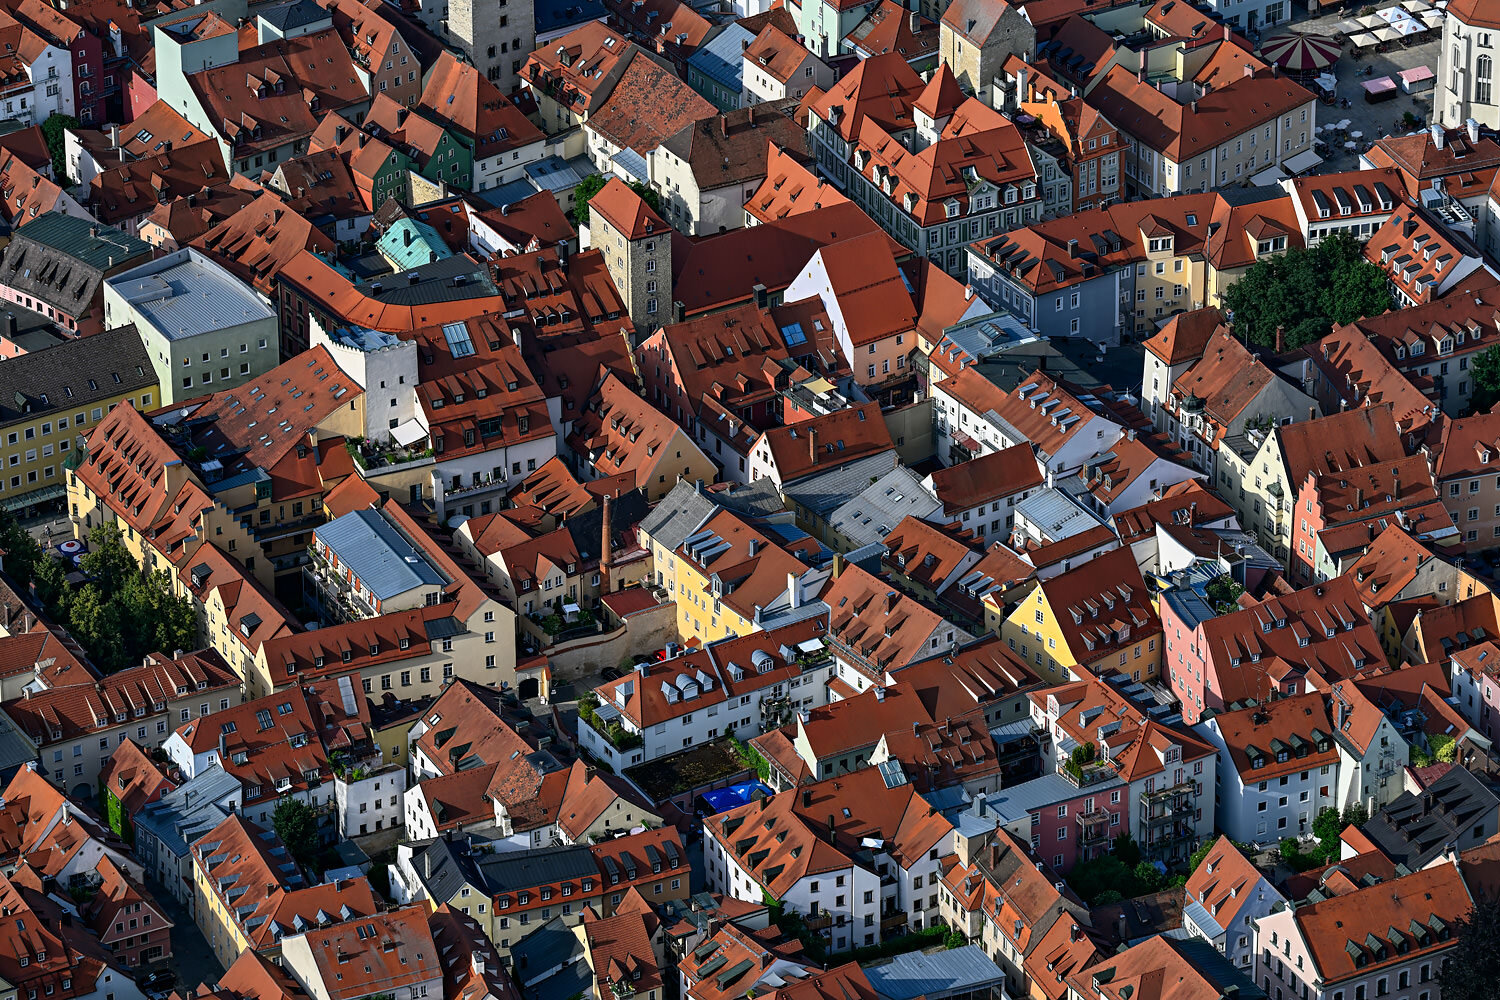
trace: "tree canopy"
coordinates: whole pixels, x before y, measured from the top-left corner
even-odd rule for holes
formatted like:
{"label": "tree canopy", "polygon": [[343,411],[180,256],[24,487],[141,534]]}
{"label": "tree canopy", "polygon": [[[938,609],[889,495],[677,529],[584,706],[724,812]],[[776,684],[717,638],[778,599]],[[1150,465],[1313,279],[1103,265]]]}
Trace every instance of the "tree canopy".
{"label": "tree canopy", "polygon": [[[606,184],[609,179],[597,173],[584,178],[575,188],[574,197],[574,213],[578,225],[587,225],[589,221],[589,202]],[[632,182],[628,185],[654,211],[660,211],[659,192],[639,182]]]}
{"label": "tree canopy", "polygon": [[51,155],[54,177],[60,185],[66,186],[71,182],[67,176],[67,164],[65,146],[65,130],[80,128],[80,121],[74,117],[55,112],[43,122],[41,127],[46,144]]}
{"label": "tree canopy", "polygon": [[85,647],[94,665],[107,674],[138,664],[150,653],[192,649],[197,645],[197,621],[191,602],[174,594],[170,575],[166,572],[142,573],[133,555],[125,547],[116,524],[97,527],[89,536],[91,550],[81,559],[80,568],[89,581],[74,589],[65,582],[66,568],[55,558],[46,554],[10,514],[0,516],[0,547],[5,548],[5,569],[22,588],[30,584],[45,614],[65,627]]}
{"label": "tree canopy", "polygon": [[1362,244],[1346,234],[1336,234],[1309,248],[1294,248],[1283,254],[1259,258],[1240,279],[1224,290],[1223,301],[1237,333],[1256,344],[1273,346],[1278,326],[1284,329],[1284,346],[1289,349],[1320,339],[1334,327],[1387,311],[1394,305],[1384,272],[1364,258]]}
{"label": "tree canopy", "polygon": [[316,816],[310,806],[300,799],[285,796],[278,804],[272,816],[273,829],[294,859],[300,864],[308,865],[317,857],[320,847]]}
{"label": "tree canopy", "polygon": [[1500,346],[1492,346],[1478,353],[1471,362],[1470,373],[1473,387],[1470,402],[1473,413],[1488,413],[1495,404],[1500,401]]}
{"label": "tree canopy", "polygon": [[1500,949],[1495,946],[1500,940],[1500,897],[1481,894],[1476,895],[1473,911],[1454,923],[1453,932],[1456,942],[1438,977],[1443,1000],[1500,1000]]}

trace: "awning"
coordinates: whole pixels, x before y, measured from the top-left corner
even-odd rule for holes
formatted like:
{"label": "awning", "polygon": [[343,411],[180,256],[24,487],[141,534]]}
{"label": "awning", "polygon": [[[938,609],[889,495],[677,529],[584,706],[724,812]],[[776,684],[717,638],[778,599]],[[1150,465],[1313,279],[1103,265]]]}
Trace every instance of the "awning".
{"label": "awning", "polygon": [[1304,173],[1323,162],[1323,158],[1311,150],[1306,150],[1287,159],[1282,166],[1290,174],[1294,176]]}
{"label": "awning", "polygon": [[1279,166],[1273,165],[1251,176],[1250,183],[1254,186],[1268,186],[1273,185],[1286,178],[1286,175]]}
{"label": "awning", "polygon": [[0,509],[7,511],[13,511],[54,499],[64,496],[66,491],[65,486],[61,484],[56,484],[7,498],[0,502]]}
{"label": "awning", "polygon": [[427,436],[427,432],[416,419],[407,419],[391,431],[391,435],[398,443],[404,447],[411,445]]}

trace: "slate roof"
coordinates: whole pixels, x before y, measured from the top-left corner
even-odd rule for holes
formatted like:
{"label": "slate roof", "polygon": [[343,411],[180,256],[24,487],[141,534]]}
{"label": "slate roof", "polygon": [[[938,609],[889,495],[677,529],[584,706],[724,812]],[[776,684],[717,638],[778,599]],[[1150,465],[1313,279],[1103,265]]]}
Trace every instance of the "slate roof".
{"label": "slate roof", "polygon": [[25,354],[0,364],[0,422],[8,423],[26,416],[32,418],[51,411],[75,410],[95,402],[155,385],[158,379],[135,326],[125,326],[86,338],[67,340],[44,350]]}

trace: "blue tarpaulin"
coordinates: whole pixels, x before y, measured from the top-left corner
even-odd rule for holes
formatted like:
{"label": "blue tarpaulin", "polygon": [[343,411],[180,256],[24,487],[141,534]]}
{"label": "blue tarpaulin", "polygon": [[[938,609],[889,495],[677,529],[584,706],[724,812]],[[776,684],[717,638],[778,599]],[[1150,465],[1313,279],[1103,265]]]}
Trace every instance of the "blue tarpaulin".
{"label": "blue tarpaulin", "polygon": [[701,796],[713,814],[724,812],[750,802],[757,791],[768,797],[774,793],[765,783],[754,781],[705,792]]}

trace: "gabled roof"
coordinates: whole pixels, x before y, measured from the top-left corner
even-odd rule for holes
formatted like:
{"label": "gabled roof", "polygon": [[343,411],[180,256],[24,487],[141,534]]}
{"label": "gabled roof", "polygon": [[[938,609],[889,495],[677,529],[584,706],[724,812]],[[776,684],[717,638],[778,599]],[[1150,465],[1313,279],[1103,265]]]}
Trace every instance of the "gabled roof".
{"label": "gabled roof", "polygon": [[824,206],[847,203],[848,199],[832,184],[820,178],[796,156],[771,141],[767,148],[764,180],[745,204],[746,211],[763,224],[792,215],[813,211]]}
{"label": "gabled roof", "polygon": [[839,576],[830,580],[821,596],[830,609],[829,637],[843,648],[847,658],[864,664],[864,670],[878,678],[890,671],[898,670],[935,651],[938,645],[930,642],[946,623],[943,618],[914,599],[897,591],[889,584],[854,565],[848,565]]}
{"label": "gabled roof", "polygon": [[1457,866],[1441,864],[1295,909],[1294,921],[1308,950],[1314,970],[1325,983],[1337,983],[1355,976],[1373,975],[1380,967],[1409,964],[1424,954],[1441,952],[1452,946],[1452,928],[1474,905]]}
{"label": "gabled roof", "polygon": [[780,482],[785,484],[852,461],[891,450],[895,447],[877,403],[866,403],[854,407],[817,416],[794,425],[774,428],[762,432],[754,447],[769,449],[771,462],[776,468]]}

